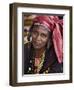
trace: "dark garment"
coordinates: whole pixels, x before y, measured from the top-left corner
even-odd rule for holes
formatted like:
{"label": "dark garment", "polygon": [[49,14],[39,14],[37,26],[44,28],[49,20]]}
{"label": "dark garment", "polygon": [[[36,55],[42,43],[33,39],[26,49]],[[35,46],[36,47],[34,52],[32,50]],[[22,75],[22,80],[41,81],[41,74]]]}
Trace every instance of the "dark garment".
{"label": "dark garment", "polygon": [[[43,73],[63,73],[63,63],[59,64],[57,60],[57,59],[53,46],[52,46],[48,49],[50,50],[46,49],[44,62],[42,67],[39,72],[40,74]],[[34,58],[35,60],[34,55],[34,49],[31,43],[27,43],[29,44],[25,44],[24,47],[24,74],[34,74]]]}

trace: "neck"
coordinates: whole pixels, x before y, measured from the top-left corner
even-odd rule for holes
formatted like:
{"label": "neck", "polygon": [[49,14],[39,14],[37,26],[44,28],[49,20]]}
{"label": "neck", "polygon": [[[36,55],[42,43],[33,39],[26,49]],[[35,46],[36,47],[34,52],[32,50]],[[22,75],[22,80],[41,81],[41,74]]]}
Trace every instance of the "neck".
{"label": "neck", "polygon": [[40,58],[45,50],[45,48],[40,48],[42,49],[35,49],[35,57]]}

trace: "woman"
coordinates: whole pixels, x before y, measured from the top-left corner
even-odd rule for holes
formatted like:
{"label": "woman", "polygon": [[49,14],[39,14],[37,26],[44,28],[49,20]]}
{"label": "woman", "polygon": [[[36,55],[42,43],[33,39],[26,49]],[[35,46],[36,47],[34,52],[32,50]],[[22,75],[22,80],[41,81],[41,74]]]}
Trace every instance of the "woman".
{"label": "woman", "polygon": [[[63,31],[62,25],[63,27],[62,18],[61,20],[57,17],[59,16],[52,16],[40,15],[42,16],[38,16],[34,18],[32,26],[30,29],[30,33],[28,38],[29,40],[30,42],[24,45],[24,74],[34,74],[38,73],[36,74],[40,73],[38,74],[47,73],[62,73],[63,71],[63,50],[62,31],[63,33],[62,29]],[[31,39],[33,40],[30,41],[30,39]]]}

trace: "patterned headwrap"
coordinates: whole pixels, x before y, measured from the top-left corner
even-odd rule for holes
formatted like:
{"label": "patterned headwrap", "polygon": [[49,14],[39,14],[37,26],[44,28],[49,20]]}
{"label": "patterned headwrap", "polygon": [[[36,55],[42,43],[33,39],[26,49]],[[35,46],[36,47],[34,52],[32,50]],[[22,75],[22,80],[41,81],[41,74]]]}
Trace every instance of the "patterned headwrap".
{"label": "patterned headwrap", "polygon": [[58,62],[61,63],[63,62],[63,36],[62,38],[63,32],[63,21],[61,18],[60,20],[58,16],[49,16],[43,15],[41,16],[42,15],[35,17],[33,23],[35,25],[41,25],[45,27],[46,29],[47,27],[49,31],[52,32],[52,39],[55,51],[56,55],[58,59]]}

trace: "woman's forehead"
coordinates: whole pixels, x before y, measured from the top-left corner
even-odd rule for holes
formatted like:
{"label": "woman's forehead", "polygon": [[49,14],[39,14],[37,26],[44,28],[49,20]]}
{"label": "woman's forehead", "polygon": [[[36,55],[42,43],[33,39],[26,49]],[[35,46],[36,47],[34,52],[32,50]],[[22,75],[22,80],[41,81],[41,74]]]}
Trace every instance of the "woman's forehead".
{"label": "woman's forehead", "polygon": [[49,30],[43,26],[39,25],[41,26],[36,25],[33,27],[33,31],[36,31],[34,30],[45,33],[49,33]]}

